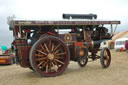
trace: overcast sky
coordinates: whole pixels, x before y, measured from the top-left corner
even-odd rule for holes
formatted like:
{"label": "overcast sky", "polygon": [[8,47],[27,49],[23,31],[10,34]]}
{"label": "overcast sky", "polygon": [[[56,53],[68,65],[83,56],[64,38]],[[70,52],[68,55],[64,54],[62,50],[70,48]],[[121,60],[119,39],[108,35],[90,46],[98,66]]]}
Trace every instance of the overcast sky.
{"label": "overcast sky", "polygon": [[7,24],[7,16],[11,16],[14,15],[17,17],[15,18],[30,19],[51,19],[49,20],[56,19],[61,19],[63,13],[71,13],[84,14],[93,13],[98,15],[98,19],[113,20],[119,20],[121,21],[121,25],[119,26],[117,31],[123,31],[128,30],[128,0],[0,0],[0,45],[5,45],[9,47],[11,42],[13,41],[13,38],[12,33],[13,32],[9,31],[9,27]]}

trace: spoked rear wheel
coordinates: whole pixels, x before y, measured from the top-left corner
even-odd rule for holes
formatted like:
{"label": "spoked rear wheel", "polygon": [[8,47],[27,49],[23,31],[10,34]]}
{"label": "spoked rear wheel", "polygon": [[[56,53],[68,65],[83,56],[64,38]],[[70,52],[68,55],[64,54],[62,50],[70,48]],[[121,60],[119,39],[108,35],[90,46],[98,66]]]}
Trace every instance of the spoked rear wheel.
{"label": "spoked rear wheel", "polygon": [[56,37],[52,36],[46,36],[44,37],[39,40],[33,45],[31,50],[30,53],[30,63],[33,69],[42,76],[46,76],[50,77],[53,76],[57,76],[64,72],[67,67],[68,66],[70,57],[69,50],[65,44],[62,40]]}
{"label": "spoked rear wheel", "polygon": [[111,62],[111,54],[109,49],[107,48],[103,48],[101,51],[100,59],[102,67],[105,68],[109,67]]}

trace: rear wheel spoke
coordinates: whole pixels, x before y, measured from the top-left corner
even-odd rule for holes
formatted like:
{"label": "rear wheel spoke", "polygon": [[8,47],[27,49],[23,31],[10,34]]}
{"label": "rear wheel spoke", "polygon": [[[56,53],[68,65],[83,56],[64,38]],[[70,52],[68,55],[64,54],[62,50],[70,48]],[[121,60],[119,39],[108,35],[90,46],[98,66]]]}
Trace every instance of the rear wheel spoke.
{"label": "rear wheel spoke", "polygon": [[49,49],[51,49],[51,39],[49,42]]}
{"label": "rear wheel spoke", "polygon": [[43,51],[45,51],[45,48],[41,45],[43,44],[40,45]]}
{"label": "rear wheel spoke", "polygon": [[55,60],[53,62],[59,69],[59,66]]}
{"label": "rear wheel spoke", "polygon": [[35,60],[37,61],[48,59],[45,57],[43,58],[39,58]]}
{"label": "rear wheel spoke", "polygon": [[49,70],[51,73],[51,66],[52,66],[50,61]]}
{"label": "rear wheel spoke", "polygon": [[44,55],[39,54],[35,54],[35,56],[44,57]]}
{"label": "rear wheel spoke", "polygon": [[48,73],[48,63],[46,66],[46,73]]}
{"label": "rear wheel spoke", "polygon": [[54,54],[58,56],[60,55],[64,55],[66,53],[64,52],[62,53]]}
{"label": "rear wheel spoke", "polygon": [[42,67],[46,67],[44,66],[48,63],[46,62],[45,61],[43,65],[42,63]]}
{"label": "rear wheel spoke", "polygon": [[44,42],[45,49],[46,47],[47,52],[49,52],[49,50],[46,44]]}
{"label": "rear wheel spoke", "polygon": [[55,59],[63,59],[63,57],[57,56],[55,56]]}
{"label": "rear wheel spoke", "polygon": [[58,44],[54,50],[55,51],[61,44]]}
{"label": "rear wheel spoke", "polygon": [[40,50],[36,50],[39,52],[45,55],[47,55],[47,54]]}
{"label": "rear wheel spoke", "polygon": [[55,61],[60,63],[64,65],[64,62],[61,61],[57,59],[55,59]]}
{"label": "rear wheel spoke", "polygon": [[52,47],[51,51],[55,50],[54,49],[54,43],[52,43]]}
{"label": "rear wheel spoke", "polygon": [[57,69],[53,63],[52,64],[54,69],[57,73]]}
{"label": "rear wheel spoke", "polygon": [[58,50],[53,53],[56,54],[61,50]]}
{"label": "rear wheel spoke", "polygon": [[41,61],[37,66],[39,67],[42,63],[43,64],[44,61]]}

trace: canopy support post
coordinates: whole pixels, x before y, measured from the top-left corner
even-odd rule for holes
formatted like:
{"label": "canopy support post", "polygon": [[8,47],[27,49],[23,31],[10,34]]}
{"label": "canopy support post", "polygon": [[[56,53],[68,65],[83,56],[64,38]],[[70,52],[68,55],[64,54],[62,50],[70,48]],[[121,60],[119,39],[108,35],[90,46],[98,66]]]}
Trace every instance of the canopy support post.
{"label": "canopy support post", "polygon": [[113,27],[111,23],[111,35],[113,35]]}
{"label": "canopy support post", "polygon": [[116,24],[114,32],[115,34],[118,24]]}

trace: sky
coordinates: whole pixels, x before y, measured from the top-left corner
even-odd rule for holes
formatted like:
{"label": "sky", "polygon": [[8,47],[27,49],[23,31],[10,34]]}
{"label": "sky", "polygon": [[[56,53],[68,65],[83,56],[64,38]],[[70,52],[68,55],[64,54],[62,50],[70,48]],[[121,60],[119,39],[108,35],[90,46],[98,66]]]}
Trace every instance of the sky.
{"label": "sky", "polygon": [[82,14],[86,14],[93,13],[98,15],[98,18],[96,19],[109,20],[120,20],[121,22],[121,23],[118,27],[117,32],[121,31],[125,31],[128,30],[128,0],[0,0],[0,47],[1,45],[5,45],[9,47],[10,47],[10,45],[13,40],[12,30],[11,32],[9,29],[9,27],[7,23],[7,17],[10,16],[15,15],[15,17],[19,19],[19,18],[27,20],[28,19],[38,19],[42,20],[44,19],[46,20],[51,19],[49,20],[56,19],[62,19],[62,14],[65,13],[71,13]]}

